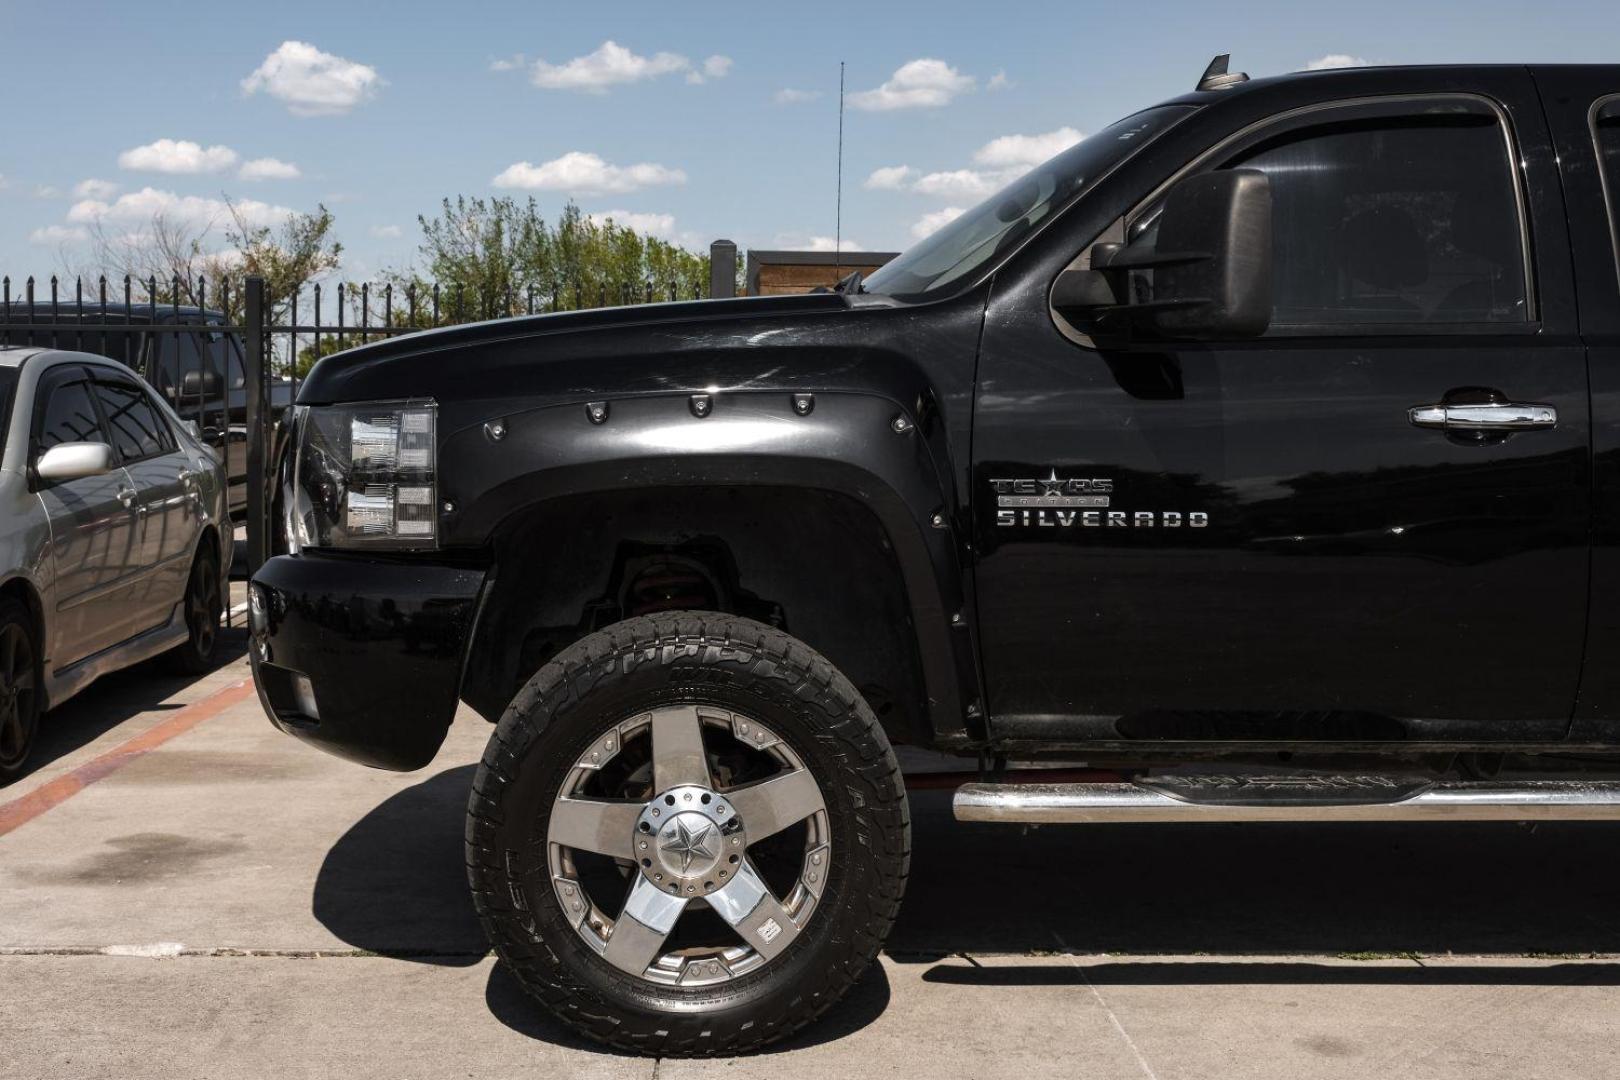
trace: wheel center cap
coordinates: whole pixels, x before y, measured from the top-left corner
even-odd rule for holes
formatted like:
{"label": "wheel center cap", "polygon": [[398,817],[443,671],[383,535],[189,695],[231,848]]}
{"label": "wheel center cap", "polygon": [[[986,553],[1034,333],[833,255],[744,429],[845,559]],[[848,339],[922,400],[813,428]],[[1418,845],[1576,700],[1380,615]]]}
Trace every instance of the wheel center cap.
{"label": "wheel center cap", "polygon": [[724,886],[734,869],[732,855],[740,857],[745,847],[742,821],[725,796],[706,787],[680,786],[655,796],[639,814],[633,844],[642,873],[661,889],[695,896]]}
{"label": "wheel center cap", "polygon": [[679,813],[668,821],[658,835],[659,858],[669,872],[682,877],[698,876],[707,872],[715,863],[720,853],[722,841],[719,826],[699,812]]}

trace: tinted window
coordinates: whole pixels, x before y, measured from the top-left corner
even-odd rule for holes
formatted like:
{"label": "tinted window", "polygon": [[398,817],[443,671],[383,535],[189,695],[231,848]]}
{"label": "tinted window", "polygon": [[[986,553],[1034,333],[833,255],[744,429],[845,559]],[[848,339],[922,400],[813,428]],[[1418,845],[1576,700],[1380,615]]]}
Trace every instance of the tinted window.
{"label": "tinted window", "polygon": [[116,447],[125,460],[141,459],[166,452],[173,447],[172,437],[143,392],[135,384],[120,382],[96,382],[96,389]]}
{"label": "tinted window", "polygon": [[1464,116],[1435,120],[1375,121],[1288,134],[1227,164],[1266,171],[1271,180],[1274,211],[1274,325],[1524,322],[1528,317],[1520,218],[1506,141],[1494,116]]}
{"label": "tinted window", "polygon": [[1611,237],[1616,249],[1617,265],[1620,265],[1620,98],[1611,98],[1599,104],[1593,115],[1593,134],[1610,219]]}
{"label": "tinted window", "polygon": [[[157,386],[177,409],[203,402],[201,373],[210,367],[221,379],[225,378],[223,343],[216,334],[180,333],[160,335],[165,339],[160,346],[160,361],[157,368]],[[206,401],[219,402],[221,395],[217,390]]]}
{"label": "tinted window", "polygon": [[42,416],[38,449],[42,451],[65,442],[109,442],[101,428],[90,394],[87,382],[80,380],[59,385],[51,391]]}

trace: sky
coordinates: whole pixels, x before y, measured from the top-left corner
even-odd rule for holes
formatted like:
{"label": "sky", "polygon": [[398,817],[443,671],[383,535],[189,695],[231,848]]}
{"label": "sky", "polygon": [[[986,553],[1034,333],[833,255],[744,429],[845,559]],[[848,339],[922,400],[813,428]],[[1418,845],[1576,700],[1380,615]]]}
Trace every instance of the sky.
{"label": "sky", "polygon": [[[1589,0],[1221,4],[868,0],[864,3],[513,3],[193,2],[78,3],[67,21],[57,5],[0,0],[0,72],[7,117],[0,143],[0,274],[42,276],[86,265],[88,232],[137,233],[156,210],[211,231],[207,243],[223,245],[224,201],[266,224],[326,204],[345,249],[342,276],[355,280],[420,263],[418,214],[433,214],[447,195],[534,197],[549,218],[568,202],[697,249],[722,236],[746,248],[831,248],[900,251],[1022,170],[1123,115],[1189,89],[1214,53],[1231,52],[1233,69],[1260,76],[1325,65],[1467,62],[1614,62],[1620,59],[1620,24],[1608,2]],[[842,228],[837,223],[839,62],[845,63]]]}

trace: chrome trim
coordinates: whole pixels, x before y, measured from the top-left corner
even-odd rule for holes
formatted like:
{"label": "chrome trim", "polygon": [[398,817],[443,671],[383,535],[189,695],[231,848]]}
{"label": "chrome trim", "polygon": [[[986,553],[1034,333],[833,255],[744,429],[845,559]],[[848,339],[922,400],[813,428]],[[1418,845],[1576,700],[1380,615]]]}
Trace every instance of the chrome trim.
{"label": "chrome trim", "polygon": [[1409,422],[1414,426],[1430,429],[1494,432],[1549,429],[1557,425],[1557,409],[1551,405],[1506,403],[1478,403],[1470,404],[1419,406],[1408,410]]}
{"label": "chrome trim", "polygon": [[[1174,797],[1131,783],[1051,785],[967,784],[957,790],[952,803],[957,821],[1041,824],[1077,823],[1398,822],[1431,820],[1454,821],[1620,820],[1620,781],[1529,780],[1518,782],[1440,782],[1393,801],[1290,802],[1283,798],[1267,803],[1258,794],[1248,802],[1200,802]],[[1366,794],[1347,793],[1346,799],[1366,799]]]}
{"label": "chrome trim", "polygon": [[1604,163],[1604,150],[1598,134],[1599,113],[1610,104],[1620,104],[1620,93],[1603,96],[1594,100],[1588,111],[1588,128],[1592,142],[1600,185],[1609,222],[1611,243],[1614,253],[1617,279],[1620,283],[1620,206],[1616,204],[1620,197],[1620,193],[1611,189]]}

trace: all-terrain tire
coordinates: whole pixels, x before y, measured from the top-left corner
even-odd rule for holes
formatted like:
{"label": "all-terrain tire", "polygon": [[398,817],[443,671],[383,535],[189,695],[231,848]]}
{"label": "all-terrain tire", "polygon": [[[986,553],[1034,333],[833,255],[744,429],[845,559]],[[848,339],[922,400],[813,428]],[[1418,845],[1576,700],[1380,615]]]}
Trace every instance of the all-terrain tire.
{"label": "all-terrain tire", "polygon": [[[867,971],[890,929],[902,898],[909,866],[909,814],[898,764],[879,722],[852,684],[818,653],[790,636],[749,619],[708,612],[671,612],[626,620],[585,637],[548,662],[517,695],[498,724],[476,773],[466,826],[466,856],[474,904],[495,951],[528,992],[565,1023],[596,1040],[644,1054],[690,1056],[741,1053],[784,1037],[821,1015]],[[820,900],[797,940],[764,966],[716,987],[663,986],[614,968],[584,941],[562,911],[548,871],[546,823],[553,801],[574,764],[605,731],[647,710],[675,704],[707,705],[758,718],[789,746],[811,771],[824,797],[833,853]]]}

